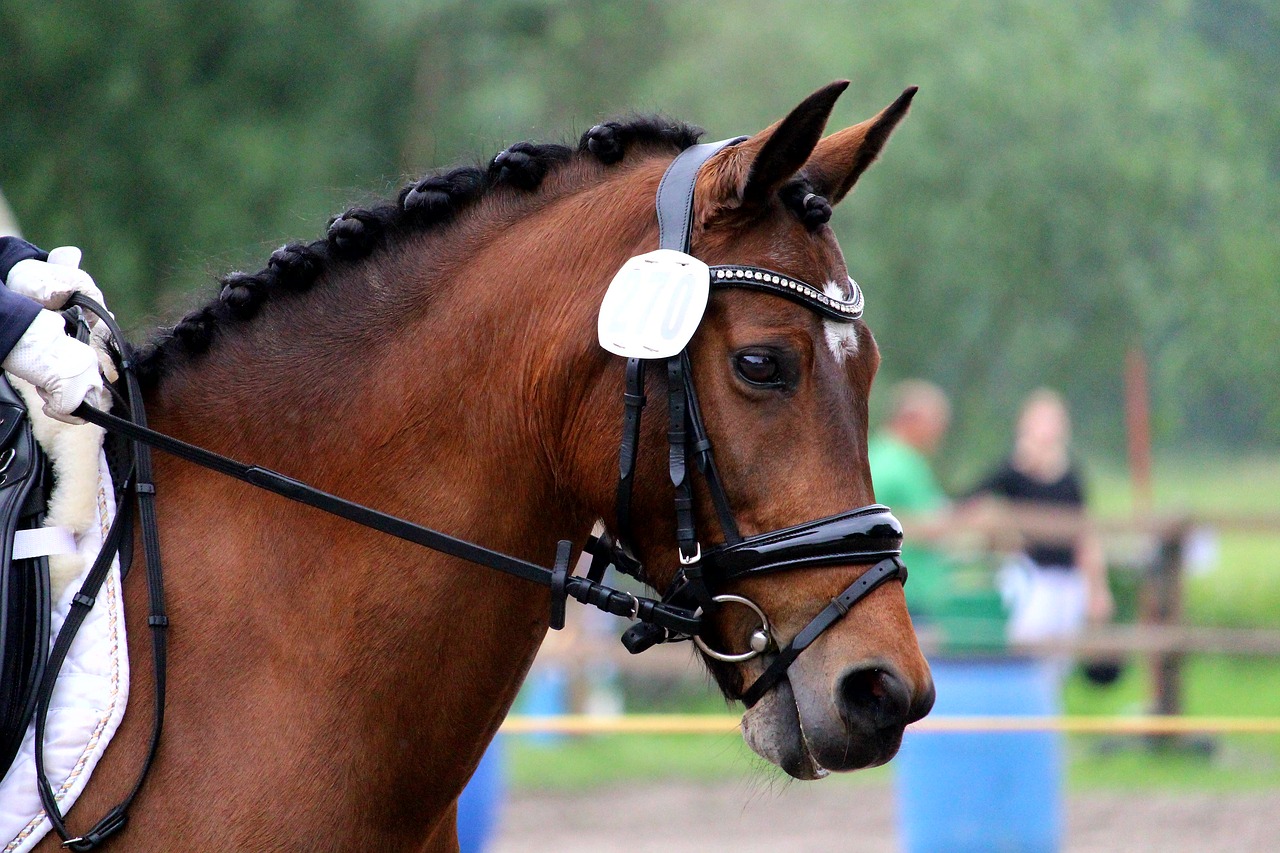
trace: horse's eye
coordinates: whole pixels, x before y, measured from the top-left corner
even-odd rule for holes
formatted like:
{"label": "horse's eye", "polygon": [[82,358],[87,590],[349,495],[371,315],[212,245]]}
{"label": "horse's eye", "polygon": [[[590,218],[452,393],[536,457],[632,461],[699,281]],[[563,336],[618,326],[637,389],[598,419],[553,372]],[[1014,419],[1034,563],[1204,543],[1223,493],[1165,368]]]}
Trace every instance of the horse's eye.
{"label": "horse's eye", "polygon": [[747,382],[753,385],[765,387],[779,387],[782,383],[782,372],[777,359],[771,353],[759,351],[745,351],[737,354],[734,359],[735,367],[739,375]]}

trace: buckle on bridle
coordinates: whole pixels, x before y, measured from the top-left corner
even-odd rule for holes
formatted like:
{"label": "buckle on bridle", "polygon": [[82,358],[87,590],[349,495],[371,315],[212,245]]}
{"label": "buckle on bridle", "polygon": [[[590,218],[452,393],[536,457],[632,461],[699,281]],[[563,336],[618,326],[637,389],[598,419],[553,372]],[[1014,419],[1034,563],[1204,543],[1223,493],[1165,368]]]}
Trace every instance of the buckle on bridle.
{"label": "buckle on bridle", "polygon": [[678,550],[678,558],[681,566],[690,566],[698,564],[702,558],[702,554],[700,542],[695,542],[695,553],[690,557],[685,556],[683,550]]}

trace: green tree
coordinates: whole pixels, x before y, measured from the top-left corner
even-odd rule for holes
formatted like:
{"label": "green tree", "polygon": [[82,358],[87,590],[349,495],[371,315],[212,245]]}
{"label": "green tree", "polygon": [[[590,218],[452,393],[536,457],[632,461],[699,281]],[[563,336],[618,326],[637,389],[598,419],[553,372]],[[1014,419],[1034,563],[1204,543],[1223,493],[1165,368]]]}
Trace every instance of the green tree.
{"label": "green tree", "polygon": [[164,297],[175,298],[226,264],[261,263],[272,244],[287,236],[314,235],[355,185],[378,185],[394,175],[407,121],[413,45],[402,33],[377,28],[361,6],[332,0],[311,3],[193,4],[127,0],[0,4],[0,90],[5,113],[0,125],[0,181],[27,234],[44,244],[77,243],[112,296],[117,311],[135,323]]}
{"label": "green tree", "polygon": [[[734,14],[742,4],[686,7],[676,61],[654,72],[653,90],[675,90],[677,103],[724,135],[767,123],[818,82],[842,76],[854,79],[844,123],[877,110],[908,83],[922,86],[912,114],[836,219],[852,272],[869,293],[868,315],[884,351],[887,376],[930,376],[954,391],[961,410],[955,444],[984,457],[1004,449],[1012,413],[1024,393],[1042,383],[1067,392],[1089,441],[1116,448],[1122,435],[1120,374],[1126,348],[1139,343],[1151,358],[1158,427],[1167,440],[1271,441],[1280,433],[1280,398],[1271,380],[1280,364],[1270,344],[1280,306],[1276,288],[1278,200],[1275,145],[1256,129],[1278,127],[1274,106],[1263,123],[1254,88],[1242,87],[1238,52],[1208,49],[1186,3],[1152,2],[1138,9],[1099,0],[1067,5],[1029,2],[881,4],[848,0],[821,4],[777,3],[750,15]],[[680,85],[716,79],[754,82],[744,86]]]}
{"label": "green tree", "polygon": [[29,236],[43,243],[78,242],[120,314],[141,329],[148,311],[170,316],[193,288],[234,267],[257,267],[276,243],[320,235],[326,217],[369,195],[387,195],[407,176],[453,162],[482,160],[519,138],[569,139],[605,116],[657,110],[705,125],[713,138],[758,130],[819,85],[840,76],[855,80],[837,121],[864,119],[910,83],[922,86],[912,115],[835,220],[853,273],[866,290],[887,378],[919,374],[942,382],[957,398],[959,465],[1003,451],[1013,410],[1031,387],[1050,383],[1068,394],[1088,444],[1105,449],[1121,446],[1120,377],[1124,350],[1138,343],[1150,357],[1160,439],[1276,445],[1280,429],[1280,360],[1272,343],[1280,310],[1280,11],[1273,0],[1088,0],[1078,3],[830,0],[824,3],[648,0],[464,0],[175,4],[145,0],[0,1],[0,182]]}

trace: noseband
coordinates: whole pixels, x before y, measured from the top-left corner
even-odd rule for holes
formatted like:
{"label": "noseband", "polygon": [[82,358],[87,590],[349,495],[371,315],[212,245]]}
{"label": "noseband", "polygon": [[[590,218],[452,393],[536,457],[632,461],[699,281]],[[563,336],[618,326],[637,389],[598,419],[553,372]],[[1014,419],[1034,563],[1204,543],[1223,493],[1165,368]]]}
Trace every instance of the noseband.
{"label": "noseband", "polygon": [[[638,622],[623,635],[623,644],[634,654],[664,642],[692,639],[702,652],[717,660],[737,663],[777,651],[764,672],[740,697],[749,708],[779,682],[798,655],[876,587],[894,578],[905,584],[907,570],[901,559],[902,527],[886,506],[875,504],[795,526],[743,538],[716,466],[695,390],[687,348],[657,364],[666,370],[669,424],[669,476],[675,490],[676,535],[681,567],[661,600],[670,607],[693,610],[698,616],[730,604],[749,608],[760,622],[748,639],[748,652],[728,653],[713,650],[699,634],[679,634],[653,622]],[[793,569],[867,563],[875,564],[829,604],[780,650],[764,610],[745,596],[717,593],[734,580]],[[585,549],[594,555],[589,575],[599,581],[608,565],[644,581],[643,568],[624,542],[631,536],[630,510],[648,359],[628,358],[616,509],[619,536],[615,540],[598,530]],[[672,162],[658,187],[657,204],[660,249],[690,253],[694,188],[700,167],[721,148],[741,142],[741,138],[689,147]],[[751,288],[788,298],[835,321],[852,322],[862,316],[863,296],[855,283],[849,299],[841,299],[796,278],[758,267],[726,265],[709,267],[711,288]],[[724,541],[704,553],[695,524],[690,460],[707,483]]]}

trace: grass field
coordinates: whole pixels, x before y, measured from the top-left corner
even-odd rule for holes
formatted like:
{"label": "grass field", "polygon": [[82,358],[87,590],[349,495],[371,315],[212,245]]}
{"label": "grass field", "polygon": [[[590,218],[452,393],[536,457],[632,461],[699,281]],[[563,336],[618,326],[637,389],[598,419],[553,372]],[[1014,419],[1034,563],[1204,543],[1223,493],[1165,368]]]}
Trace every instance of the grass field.
{"label": "grass field", "polygon": [[[782,775],[756,758],[736,735],[625,736],[572,737],[549,741],[520,737],[508,738],[505,746],[511,783],[518,787],[560,787],[583,791],[602,784],[666,778],[759,780],[755,784],[771,784]],[[1076,789],[1161,787],[1209,790],[1280,788],[1280,737],[1249,735],[1186,740],[1160,749],[1139,738],[1072,736],[1069,742],[1069,784]],[[1216,541],[1216,556],[1187,580],[1187,620],[1195,624],[1240,627],[1280,628],[1280,532],[1271,535],[1220,535]],[[1280,456],[1238,459],[1184,455],[1158,461],[1155,480],[1157,509],[1219,514],[1280,514]],[[1190,658],[1184,671],[1186,714],[1280,717],[1280,660],[1209,655]],[[1135,660],[1116,684],[1099,689],[1077,676],[1069,680],[1064,699],[1068,714],[1141,714],[1147,707],[1146,673]],[[709,688],[665,696],[628,696],[629,710],[723,713],[724,707]],[[1121,515],[1131,510],[1131,495],[1122,471],[1092,466],[1093,507],[1102,514]],[[835,784],[855,785],[887,781],[892,766],[841,777]]]}
{"label": "grass field", "polygon": [[[1227,533],[1209,537],[1216,547],[1216,559],[1190,575],[1187,585],[1187,620],[1196,625],[1280,628],[1280,528],[1270,534]],[[1155,503],[1157,511],[1199,513],[1212,517],[1238,515],[1270,515],[1280,522],[1280,454],[1239,458],[1187,454],[1160,460],[1155,469]],[[1094,509],[1102,515],[1121,516],[1130,511],[1133,497],[1122,470],[1096,464],[1090,468]]]}
{"label": "grass field", "polygon": [[[720,735],[617,735],[550,738],[508,737],[505,745],[511,782],[514,786],[587,790],[598,785],[665,778],[699,780],[754,780],[760,784],[782,783],[784,776],[752,754],[736,733]],[[1280,736],[1240,735],[1189,738],[1177,743],[1160,745],[1139,737],[1079,735],[1069,737],[1069,784],[1077,789],[1157,787],[1208,790],[1280,788]],[[1280,667],[1274,661],[1206,656],[1189,660],[1185,674],[1187,714],[1219,716],[1280,716]],[[1087,715],[1121,715],[1141,713],[1146,703],[1145,672],[1131,665],[1119,681],[1103,690],[1076,676],[1069,681],[1065,696],[1066,713]],[[723,713],[725,708],[712,695],[689,688],[681,705],[692,712]],[[851,785],[886,780],[891,766],[839,777]]]}

